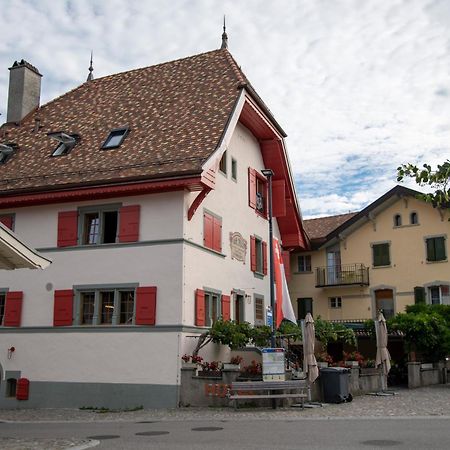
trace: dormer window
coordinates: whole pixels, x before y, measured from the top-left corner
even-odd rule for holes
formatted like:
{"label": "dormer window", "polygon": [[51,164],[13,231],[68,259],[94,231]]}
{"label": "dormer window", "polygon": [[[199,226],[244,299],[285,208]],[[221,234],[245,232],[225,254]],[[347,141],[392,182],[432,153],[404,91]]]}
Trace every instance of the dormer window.
{"label": "dormer window", "polygon": [[48,136],[58,142],[58,144],[56,148],[53,152],[51,156],[60,156],[67,155],[73,148],[79,140],[79,135],[75,134],[69,134],[62,132],[55,132],[51,133],[48,133]]}
{"label": "dormer window", "polygon": [[0,164],[5,164],[9,158],[10,156],[14,151],[17,146],[16,144],[12,143],[9,143],[5,144],[0,144]]}
{"label": "dormer window", "polygon": [[102,149],[110,149],[119,147],[122,143],[129,131],[128,127],[123,127],[125,128],[121,128],[113,130],[112,130],[102,146]]}

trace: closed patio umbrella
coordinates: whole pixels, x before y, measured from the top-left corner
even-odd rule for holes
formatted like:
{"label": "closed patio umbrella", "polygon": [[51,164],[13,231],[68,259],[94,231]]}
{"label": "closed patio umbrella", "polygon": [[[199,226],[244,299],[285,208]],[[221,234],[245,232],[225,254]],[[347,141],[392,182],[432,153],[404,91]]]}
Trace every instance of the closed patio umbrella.
{"label": "closed patio umbrella", "polygon": [[314,354],[315,340],[315,330],[314,321],[310,313],[308,313],[305,318],[305,323],[303,336],[304,358],[304,369],[307,373],[309,383],[313,383],[319,375],[319,371],[317,366],[317,362]]}
{"label": "closed patio umbrella", "polygon": [[376,367],[381,367],[382,390],[385,390],[387,385],[386,378],[389,372],[391,367],[390,360],[390,356],[389,352],[387,348],[388,336],[386,324],[386,321],[382,313],[380,313],[376,322],[377,351],[376,358]]}

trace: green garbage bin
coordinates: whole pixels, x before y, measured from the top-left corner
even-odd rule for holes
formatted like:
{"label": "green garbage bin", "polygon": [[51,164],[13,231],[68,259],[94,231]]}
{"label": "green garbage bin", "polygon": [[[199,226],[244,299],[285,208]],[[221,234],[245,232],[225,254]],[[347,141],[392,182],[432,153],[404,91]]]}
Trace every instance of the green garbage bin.
{"label": "green garbage bin", "polygon": [[352,401],[352,396],[349,390],[349,377],[350,369],[338,367],[329,367],[320,369],[320,376],[322,383],[324,403],[340,403]]}

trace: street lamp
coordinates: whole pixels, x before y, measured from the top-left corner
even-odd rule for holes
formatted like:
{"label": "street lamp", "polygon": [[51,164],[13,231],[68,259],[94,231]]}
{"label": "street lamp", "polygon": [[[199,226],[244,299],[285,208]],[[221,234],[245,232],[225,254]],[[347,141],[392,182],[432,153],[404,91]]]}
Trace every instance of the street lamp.
{"label": "street lamp", "polygon": [[271,347],[275,348],[276,344],[275,340],[276,322],[275,300],[274,281],[274,266],[273,243],[273,235],[272,212],[272,179],[274,172],[270,169],[264,169],[260,172],[267,178],[268,182],[268,203],[269,235],[269,262],[270,270],[269,274],[270,284],[270,301],[272,313],[271,341]]}

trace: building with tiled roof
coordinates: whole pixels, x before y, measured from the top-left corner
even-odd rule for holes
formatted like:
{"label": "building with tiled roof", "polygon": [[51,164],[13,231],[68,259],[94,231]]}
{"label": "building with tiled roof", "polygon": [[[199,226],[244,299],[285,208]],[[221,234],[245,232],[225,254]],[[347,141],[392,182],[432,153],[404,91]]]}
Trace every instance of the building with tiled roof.
{"label": "building with tiled roof", "polygon": [[419,192],[400,186],[396,186],[359,212],[304,221],[304,226],[311,243],[311,248],[291,253],[291,279],[289,285],[292,300],[297,310],[298,318],[302,318],[308,311],[327,320],[358,322],[374,317],[381,309],[387,318],[398,312],[403,312],[407,305],[419,302],[450,304],[450,280],[448,264],[448,210],[438,209],[418,198]]}
{"label": "building with tiled roof", "polygon": [[[0,220],[54,262],[45,272],[0,273],[0,321],[11,326],[0,326],[0,368],[3,378],[0,407],[79,407],[88,405],[114,407],[164,407],[178,405],[181,355],[192,352],[197,336],[220,317],[259,324],[267,323],[266,312],[271,301],[268,271],[268,183],[261,170],[273,169],[274,234],[288,257],[290,251],[308,247],[285,146],[286,135],[225,48],[183,59],[88,81],[43,106],[39,105],[41,76],[37,68],[23,60],[11,66],[7,121],[0,129]],[[28,401],[13,400],[18,378],[30,380]],[[208,360],[227,358],[211,345],[201,355]],[[12,344],[16,350],[9,360],[5,356]]]}

